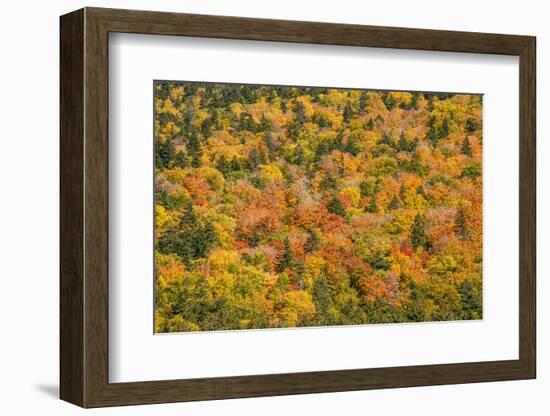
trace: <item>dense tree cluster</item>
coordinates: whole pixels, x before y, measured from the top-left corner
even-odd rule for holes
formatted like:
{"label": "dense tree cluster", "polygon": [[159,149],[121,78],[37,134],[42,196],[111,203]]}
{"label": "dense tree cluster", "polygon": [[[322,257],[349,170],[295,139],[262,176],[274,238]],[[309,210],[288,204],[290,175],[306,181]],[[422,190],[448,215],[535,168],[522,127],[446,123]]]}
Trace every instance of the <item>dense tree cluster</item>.
{"label": "dense tree cluster", "polygon": [[475,95],[260,86],[174,82],[155,83],[155,330],[163,332],[477,319],[482,318],[482,184],[481,180],[482,124],[482,97]]}

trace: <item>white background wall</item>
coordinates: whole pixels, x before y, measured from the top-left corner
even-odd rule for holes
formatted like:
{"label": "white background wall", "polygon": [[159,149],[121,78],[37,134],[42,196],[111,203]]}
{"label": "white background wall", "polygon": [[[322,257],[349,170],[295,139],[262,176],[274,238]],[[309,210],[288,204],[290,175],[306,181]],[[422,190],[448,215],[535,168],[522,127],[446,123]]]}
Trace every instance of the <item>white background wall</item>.
{"label": "white background wall", "polygon": [[470,415],[492,414],[507,415],[547,415],[550,408],[550,361],[546,359],[545,348],[549,330],[543,331],[548,312],[543,303],[550,300],[549,286],[543,280],[549,262],[544,257],[543,247],[550,235],[549,225],[542,217],[542,212],[549,209],[548,190],[542,191],[550,171],[542,165],[550,162],[550,147],[546,142],[542,125],[545,112],[544,103],[550,101],[549,81],[545,76],[545,62],[550,54],[550,29],[545,2],[533,0],[513,1],[482,1],[463,0],[447,4],[440,1],[409,0],[365,2],[354,0],[322,1],[279,0],[268,2],[240,0],[225,1],[205,0],[170,0],[80,1],[58,0],[35,2],[19,0],[3,2],[0,8],[0,68],[2,87],[0,91],[0,187],[2,198],[0,217],[0,317],[2,330],[0,345],[0,410],[2,414],[44,414],[67,415],[79,414],[83,410],[58,400],[58,159],[58,121],[59,53],[58,16],[83,6],[96,6],[333,22],[537,35],[538,39],[538,246],[539,363],[537,380],[298,396],[92,410],[86,414],[118,415],[215,415],[345,414]]}

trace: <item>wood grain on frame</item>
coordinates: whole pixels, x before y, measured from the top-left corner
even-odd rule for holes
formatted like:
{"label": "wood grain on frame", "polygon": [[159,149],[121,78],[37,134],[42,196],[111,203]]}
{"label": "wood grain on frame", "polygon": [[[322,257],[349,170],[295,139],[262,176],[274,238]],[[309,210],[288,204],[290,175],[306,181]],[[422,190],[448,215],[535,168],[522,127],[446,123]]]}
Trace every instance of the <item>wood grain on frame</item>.
{"label": "wood grain on frame", "polygon": [[[61,124],[61,168],[60,319],[61,399],[85,407],[92,407],[326,392],[524,379],[536,377],[535,258],[536,239],[535,138],[535,56],[535,37],[320,23],[108,9],[85,8],[61,17]],[[520,268],[519,272],[520,296],[520,355],[518,360],[264,375],[126,383],[109,383],[108,375],[108,37],[108,32],[116,32],[289,42],[513,55],[520,57]]]}
{"label": "wood grain on frame", "polygon": [[61,21],[61,41],[60,60],[61,72],[60,111],[61,115],[60,126],[60,259],[60,308],[61,312],[60,327],[60,397],[68,401],[82,405],[84,401],[83,385],[84,367],[82,350],[84,345],[83,307],[84,299],[83,285],[84,281],[83,266],[84,241],[83,224],[84,211],[82,207],[84,191],[83,184],[83,153],[84,123],[83,105],[84,81],[84,44],[83,9],[64,17]]}

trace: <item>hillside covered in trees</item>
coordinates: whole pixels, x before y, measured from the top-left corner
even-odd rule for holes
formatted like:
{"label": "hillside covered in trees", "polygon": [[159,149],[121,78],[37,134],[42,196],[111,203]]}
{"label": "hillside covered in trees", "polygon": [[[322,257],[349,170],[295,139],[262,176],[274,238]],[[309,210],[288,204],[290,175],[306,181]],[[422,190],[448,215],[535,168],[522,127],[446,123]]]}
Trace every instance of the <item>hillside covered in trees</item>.
{"label": "hillside covered in trees", "polygon": [[482,96],[476,95],[216,84],[185,82],[155,82],[155,332],[169,332],[481,319],[482,315]]}

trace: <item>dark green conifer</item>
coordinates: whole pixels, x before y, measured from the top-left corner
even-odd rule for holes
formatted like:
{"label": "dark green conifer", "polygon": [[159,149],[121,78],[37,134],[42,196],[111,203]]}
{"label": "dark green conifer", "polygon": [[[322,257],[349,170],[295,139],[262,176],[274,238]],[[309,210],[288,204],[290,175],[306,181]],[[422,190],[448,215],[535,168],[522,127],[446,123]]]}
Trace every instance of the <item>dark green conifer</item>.
{"label": "dark green conifer", "polygon": [[415,249],[420,247],[427,248],[429,247],[429,241],[425,231],[426,227],[426,222],[425,217],[417,213],[414,219],[414,221],[411,227],[409,238],[411,242],[412,247]]}
{"label": "dark green conifer", "polygon": [[359,105],[359,110],[360,114],[364,114],[365,112],[368,101],[368,96],[366,91],[362,91],[360,96]]}
{"label": "dark green conifer", "polygon": [[225,155],[221,155],[221,156],[218,160],[217,165],[217,169],[225,176],[223,177],[227,176],[231,169],[231,168],[230,164]]}
{"label": "dark green conifer", "polygon": [[370,131],[372,131],[374,129],[375,125],[373,118],[370,118],[366,125],[366,129]]}
{"label": "dark green conifer", "polygon": [[155,162],[158,168],[169,168],[173,166],[174,160],[176,153],[175,146],[173,141],[169,139],[163,142],[156,141],[156,153]]}
{"label": "dark green conifer", "polygon": [[326,174],[328,175],[324,176],[319,185],[319,188],[321,192],[325,192],[331,190],[335,190],[337,187],[337,182],[331,174]]}
{"label": "dark green conifer", "polygon": [[248,160],[248,164],[251,169],[255,169],[259,166],[258,165],[262,164],[262,156],[260,152],[257,148],[252,148],[249,154]]}
{"label": "dark green conifer", "polygon": [[449,120],[448,118],[444,118],[444,119],[441,126],[440,134],[440,138],[443,139],[447,138],[449,136],[450,132]]}
{"label": "dark green conifer", "polygon": [[327,205],[328,212],[344,217],[346,213],[345,208],[341,200],[336,196],[334,196]]}
{"label": "dark green conifer", "polygon": [[458,236],[463,239],[468,240],[470,239],[470,233],[466,213],[463,207],[460,207],[457,211],[454,221],[454,225],[453,229]]}
{"label": "dark green conifer", "polygon": [[238,157],[235,155],[234,155],[231,161],[231,170],[234,171],[238,171],[242,170],[242,166],[240,161]]}
{"label": "dark green conifer", "polygon": [[391,210],[395,210],[399,208],[400,206],[400,202],[396,195],[395,194],[388,205],[388,209]]}
{"label": "dark green conifer", "polygon": [[293,261],[293,255],[291,249],[290,242],[288,237],[286,237],[284,241],[284,249],[283,254],[278,264],[277,268],[279,273],[282,273],[286,268],[290,267]]}
{"label": "dark green conifer", "polygon": [[399,193],[400,200],[404,202],[406,200],[407,194],[407,188],[405,184],[403,183],[401,183]]}
{"label": "dark green conifer", "polygon": [[320,243],[320,238],[318,232],[314,229],[308,229],[308,236],[305,245],[305,250],[307,253],[312,252],[318,250]]}
{"label": "dark green conifer", "polygon": [[317,315],[318,325],[326,325],[330,324],[332,320],[331,318],[330,311],[333,303],[331,298],[329,286],[327,278],[324,275],[314,280],[312,291],[312,295]]}
{"label": "dark green conifer", "polygon": [[377,179],[371,177],[366,180],[362,181],[359,185],[360,191],[362,197],[369,197],[374,195],[380,191],[380,181]]}
{"label": "dark green conifer", "polygon": [[178,151],[174,159],[174,166],[180,168],[185,168],[189,166],[189,165],[186,154],[182,151]]}
{"label": "dark green conifer", "polygon": [[465,155],[469,157],[472,157],[472,150],[470,142],[468,137],[465,137],[465,138],[462,143],[461,150],[461,152]]}
{"label": "dark green conifer", "polygon": [[346,123],[348,123],[351,119],[353,115],[353,111],[350,102],[346,102],[343,112],[343,121]]}
{"label": "dark green conifer", "polygon": [[193,130],[189,135],[187,141],[187,151],[191,158],[191,163],[192,167],[199,167],[203,164],[201,160],[202,152],[201,145],[197,133]]}
{"label": "dark green conifer", "polygon": [[365,212],[374,213],[378,212],[380,210],[377,204],[376,197],[374,194],[370,199],[369,203],[367,204],[365,208]]}

